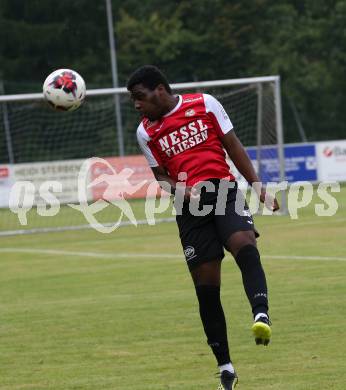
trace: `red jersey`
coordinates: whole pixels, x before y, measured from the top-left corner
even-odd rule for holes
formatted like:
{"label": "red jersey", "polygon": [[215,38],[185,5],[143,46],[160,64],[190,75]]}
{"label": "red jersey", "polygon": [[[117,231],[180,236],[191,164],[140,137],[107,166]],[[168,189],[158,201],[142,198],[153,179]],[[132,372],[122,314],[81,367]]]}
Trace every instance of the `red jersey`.
{"label": "red jersey", "polygon": [[220,140],[225,134],[232,130],[233,126],[226,112],[222,106],[213,96],[206,94],[188,94],[179,96],[179,100],[174,109],[155,122],[151,122],[145,117],[137,129],[137,136],[138,142],[148,162],[150,167],[163,166],[173,180],[178,181],[178,173],[187,173],[186,185],[191,186],[201,181],[214,178],[221,179],[226,178],[234,181],[234,176],[230,173],[229,166],[226,161],[223,146]]}

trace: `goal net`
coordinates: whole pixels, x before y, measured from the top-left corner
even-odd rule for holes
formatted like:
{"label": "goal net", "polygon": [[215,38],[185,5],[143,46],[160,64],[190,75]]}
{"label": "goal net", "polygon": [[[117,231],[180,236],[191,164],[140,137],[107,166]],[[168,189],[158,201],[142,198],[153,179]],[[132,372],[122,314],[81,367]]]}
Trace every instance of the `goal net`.
{"label": "goal net", "polygon": [[[78,208],[72,208],[70,204],[80,205],[78,180],[82,168],[87,169],[85,185],[86,200],[89,205],[104,197],[107,186],[99,181],[91,189],[90,182],[101,174],[114,173],[130,167],[135,173],[133,187],[144,178],[150,184],[154,180],[138,147],[135,134],[139,119],[125,88],[89,90],[84,105],[75,112],[54,112],[43,100],[42,94],[11,95],[0,96],[0,235],[49,230],[84,228],[92,224]],[[173,84],[174,93],[199,92],[212,94],[220,101],[230,116],[237,135],[247,149],[251,159],[263,182],[284,180],[283,143],[279,76]],[[97,213],[97,223],[111,225],[118,221],[122,211],[116,207],[111,210],[105,207]],[[136,219],[146,221],[143,200],[131,200],[130,204]],[[118,193],[128,183],[124,177],[119,177],[118,188],[113,176],[113,193]],[[104,166],[99,162],[86,168],[85,160],[93,157],[106,160]],[[156,216],[158,221],[172,219],[172,208]],[[128,197],[139,198],[144,194],[138,191]],[[123,192],[126,198],[126,188]]]}

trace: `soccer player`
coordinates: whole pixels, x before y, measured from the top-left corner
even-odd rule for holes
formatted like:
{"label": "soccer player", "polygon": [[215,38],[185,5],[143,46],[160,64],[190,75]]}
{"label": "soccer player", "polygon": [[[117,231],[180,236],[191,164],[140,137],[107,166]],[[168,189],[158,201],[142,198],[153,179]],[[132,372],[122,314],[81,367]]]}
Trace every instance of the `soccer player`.
{"label": "soccer player", "polygon": [[[235,389],[238,379],[230,357],[228,344],[226,322],[220,298],[221,264],[225,249],[232,254],[241,271],[244,288],[252,309],[254,320],[252,329],[256,343],[268,345],[271,335],[271,331],[268,310],[267,283],[256,244],[257,233],[252,218],[244,199],[245,206],[239,213],[239,200],[242,194],[237,188],[234,176],[230,173],[224,149],[250,185],[260,181],[244,148],[234,132],[232,123],[222,105],[211,95],[199,93],[177,95],[173,94],[166,78],[158,68],[150,65],[146,65],[136,70],[129,78],[127,85],[136,110],[141,114],[142,120],[137,131],[137,139],[156,179],[164,189],[168,188],[177,197],[182,187],[184,191],[184,201],[181,209],[176,218],[187,264],[193,280],[199,304],[200,315],[208,343],[214,353],[219,367],[221,383],[218,389],[225,390]],[[264,202],[267,196],[263,188],[259,193],[260,200]],[[222,212],[219,201],[221,192],[225,193]],[[272,199],[272,208],[275,212],[279,207],[276,199]],[[209,205],[210,213],[201,212]],[[192,202],[197,200],[199,207],[194,207]],[[200,191],[195,191],[199,185]],[[181,185],[183,180],[185,187]]]}

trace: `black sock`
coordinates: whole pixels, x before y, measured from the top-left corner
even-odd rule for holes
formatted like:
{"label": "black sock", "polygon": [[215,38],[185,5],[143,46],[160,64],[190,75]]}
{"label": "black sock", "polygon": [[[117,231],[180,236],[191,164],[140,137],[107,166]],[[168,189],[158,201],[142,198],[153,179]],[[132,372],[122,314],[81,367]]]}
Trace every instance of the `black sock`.
{"label": "black sock", "polygon": [[196,292],[199,303],[200,314],[207,340],[216,358],[219,365],[227,364],[231,361],[230,359],[227,336],[227,331],[225,318],[220,298],[220,286],[201,285],[196,287]]}
{"label": "black sock", "polygon": [[268,302],[266,278],[260,260],[260,255],[256,247],[252,245],[246,245],[240,249],[236,257],[236,261],[241,271],[243,280],[244,288],[251,306],[254,317],[259,313],[267,313],[268,309]]}

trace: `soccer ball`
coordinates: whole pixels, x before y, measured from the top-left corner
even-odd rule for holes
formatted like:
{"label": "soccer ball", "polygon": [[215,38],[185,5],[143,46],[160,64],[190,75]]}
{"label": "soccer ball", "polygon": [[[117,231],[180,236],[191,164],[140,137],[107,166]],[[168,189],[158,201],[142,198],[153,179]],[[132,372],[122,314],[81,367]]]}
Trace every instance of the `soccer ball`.
{"label": "soccer ball", "polygon": [[55,110],[73,111],[80,107],[84,100],[86,93],[86,87],[83,78],[75,71],[68,69],[60,69],[51,73],[46,79],[43,85],[43,93],[46,100]]}

